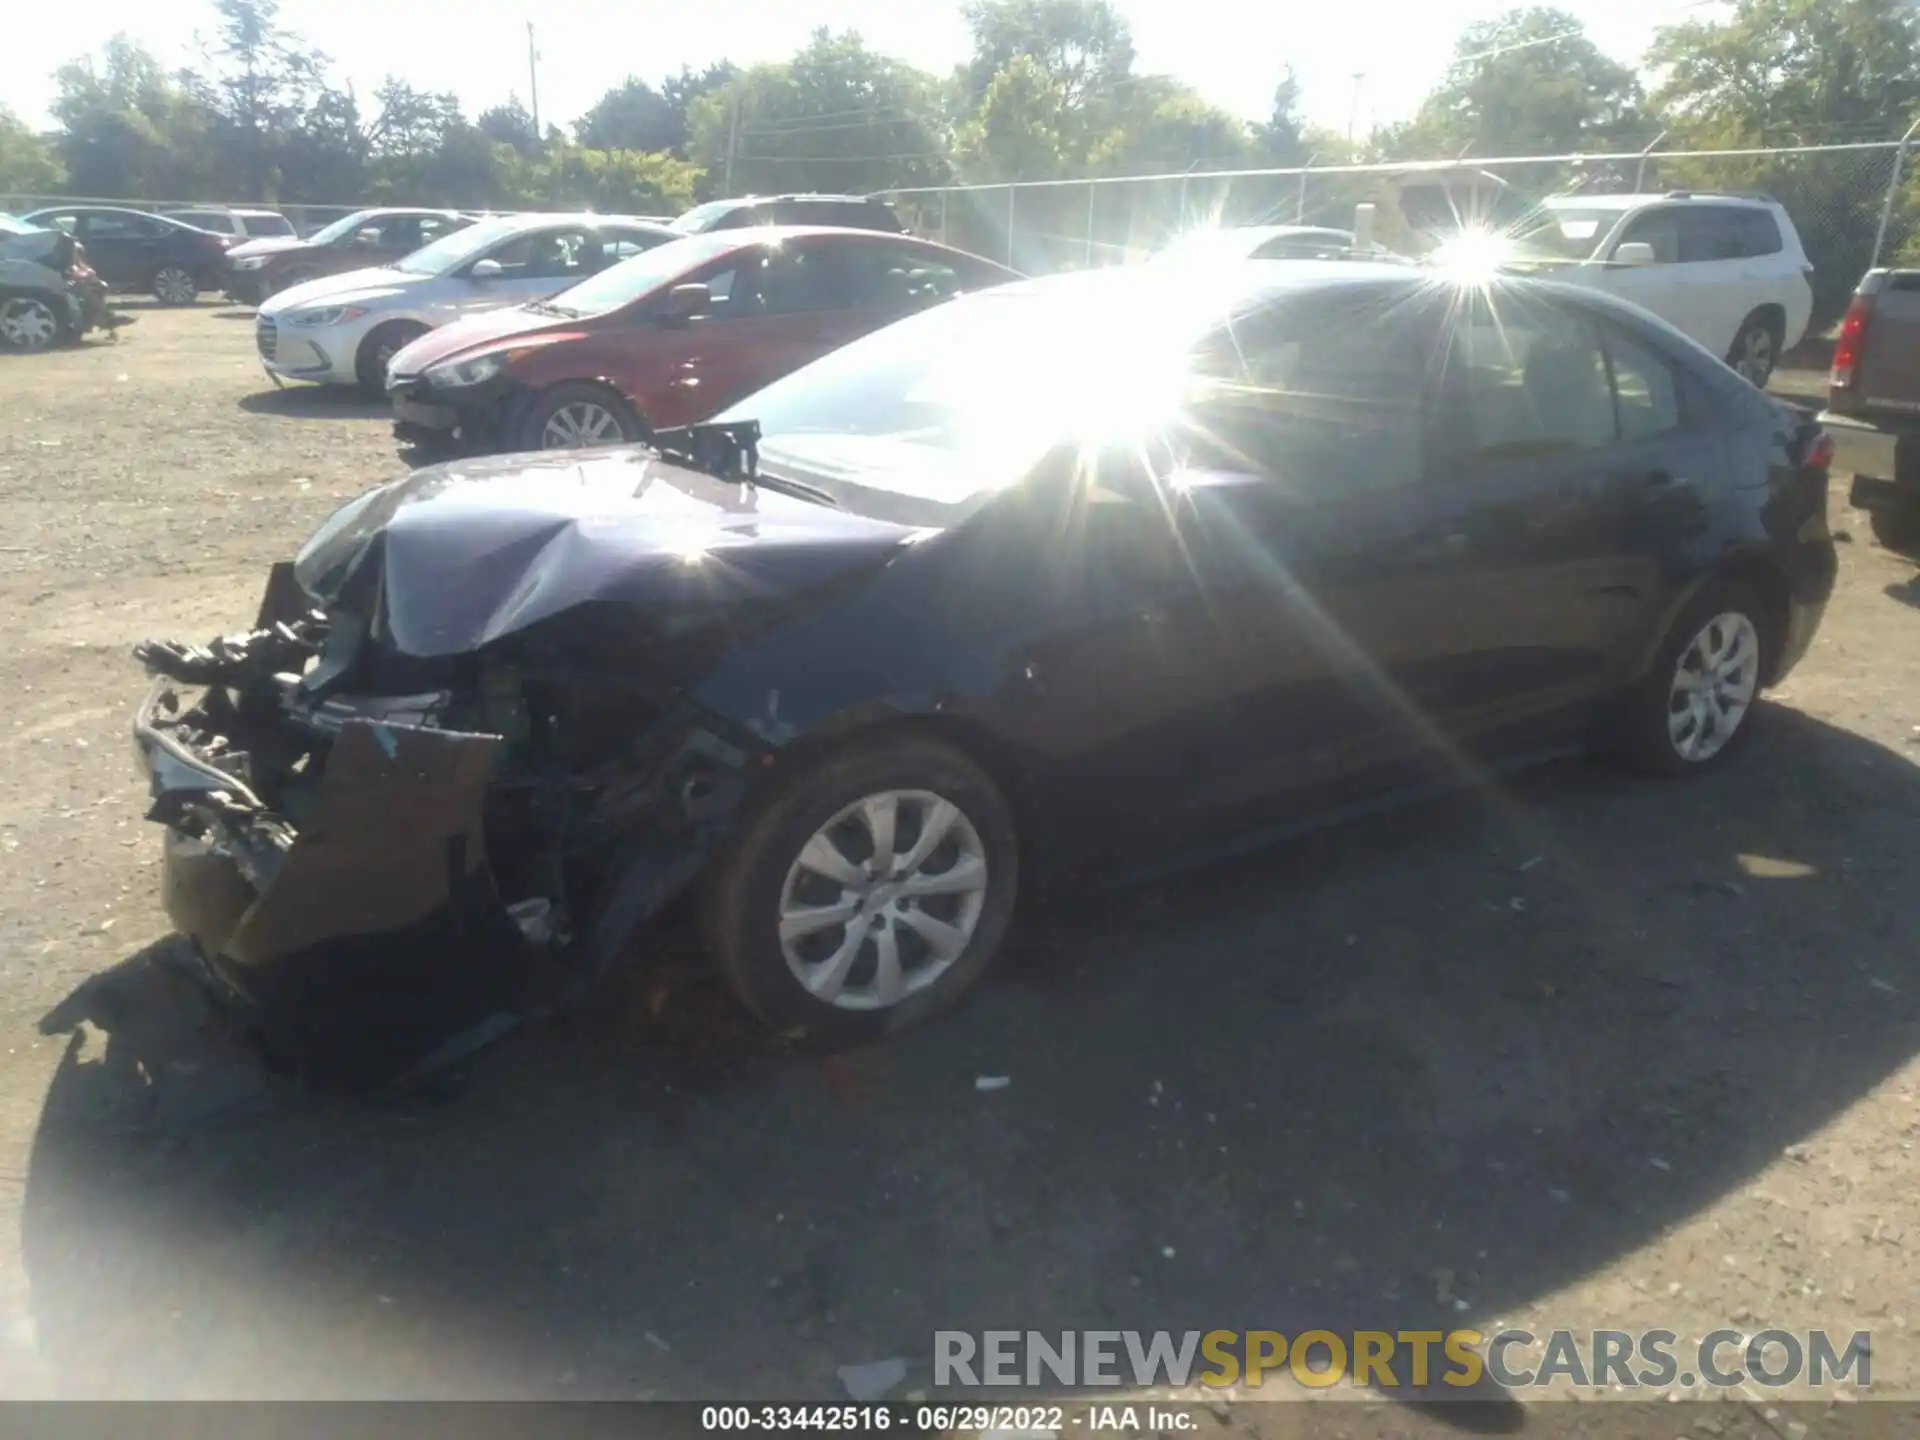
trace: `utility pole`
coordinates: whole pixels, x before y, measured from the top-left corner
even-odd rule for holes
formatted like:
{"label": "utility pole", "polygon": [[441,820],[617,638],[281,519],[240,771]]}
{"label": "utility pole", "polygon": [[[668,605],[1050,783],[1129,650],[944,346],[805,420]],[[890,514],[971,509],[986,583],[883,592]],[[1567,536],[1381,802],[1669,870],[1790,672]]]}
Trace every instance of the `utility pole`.
{"label": "utility pole", "polygon": [[733,195],[733,171],[738,139],[740,112],[740,98],[737,91],[730,97],[728,137],[723,174],[723,189],[727,198]]}
{"label": "utility pole", "polygon": [[534,24],[530,20],[526,24],[528,47],[531,121],[536,145],[540,143],[542,133],[540,129],[537,81],[537,67],[538,53],[535,47]]}
{"label": "utility pole", "polygon": [[1350,147],[1353,142],[1362,88],[1366,76],[1366,72],[1354,72],[1352,77],[1354,88],[1347,130],[1347,141]]}

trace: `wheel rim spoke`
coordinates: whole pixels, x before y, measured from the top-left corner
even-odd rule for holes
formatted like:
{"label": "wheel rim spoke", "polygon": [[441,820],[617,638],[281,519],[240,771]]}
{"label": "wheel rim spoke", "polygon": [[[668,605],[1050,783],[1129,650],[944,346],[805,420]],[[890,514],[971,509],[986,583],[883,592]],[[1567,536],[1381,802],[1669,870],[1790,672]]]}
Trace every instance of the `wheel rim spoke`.
{"label": "wheel rim spoke", "polygon": [[911,874],[901,882],[900,889],[903,894],[916,897],[940,894],[958,894],[980,890],[987,884],[987,868],[983,860],[970,856],[964,857],[946,871]]}
{"label": "wheel rim spoke", "polygon": [[823,832],[815,835],[802,850],[798,863],[801,867],[835,881],[847,888],[864,888],[868,879],[864,872],[841,852],[830,836]]}
{"label": "wheel rim spoke", "polygon": [[874,874],[883,876],[892,872],[895,862],[895,838],[898,814],[898,796],[888,793],[871,797],[862,802],[861,815],[873,845],[871,865]]}
{"label": "wheel rim spoke", "polygon": [[789,909],[783,912],[780,922],[780,935],[783,940],[797,939],[836,925],[844,926],[855,918],[862,906],[858,896],[849,896],[831,905]]}
{"label": "wheel rim spoke", "polygon": [[897,1004],[905,992],[905,983],[895,930],[891,924],[884,924],[874,934],[876,961],[873,989],[874,998],[878,1005],[885,1007]]}
{"label": "wheel rim spoke", "polygon": [[938,798],[923,811],[920,834],[912,847],[899,863],[899,869],[910,874],[918,871],[946,837],[960,813],[949,801]]}
{"label": "wheel rim spoke", "polygon": [[923,910],[903,911],[902,922],[918,934],[938,958],[949,963],[958,957],[969,936],[962,929],[937,919]]}
{"label": "wheel rim spoke", "polygon": [[807,987],[817,998],[831,1002],[841,997],[846,981],[860,950],[864,937],[857,928],[850,927],[840,945],[827,960],[815,968],[806,978]]}

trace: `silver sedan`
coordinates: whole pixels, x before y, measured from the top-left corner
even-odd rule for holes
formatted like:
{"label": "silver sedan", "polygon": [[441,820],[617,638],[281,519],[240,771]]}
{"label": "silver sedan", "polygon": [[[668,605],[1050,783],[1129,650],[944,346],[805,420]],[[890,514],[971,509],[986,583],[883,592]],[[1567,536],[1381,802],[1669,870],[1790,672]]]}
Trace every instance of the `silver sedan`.
{"label": "silver sedan", "polygon": [[525,303],[559,292],[606,267],[681,236],[661,225],[631,218],[580,214],[534,214],[493,218],[449,234],[388,266],[330,276],[293,286],[270,297],[257,309],[256,338],[263,365],[274,377],[357,387],[370,394],[383,394],[387,364],[398,350],[433,329],[462,317]]}

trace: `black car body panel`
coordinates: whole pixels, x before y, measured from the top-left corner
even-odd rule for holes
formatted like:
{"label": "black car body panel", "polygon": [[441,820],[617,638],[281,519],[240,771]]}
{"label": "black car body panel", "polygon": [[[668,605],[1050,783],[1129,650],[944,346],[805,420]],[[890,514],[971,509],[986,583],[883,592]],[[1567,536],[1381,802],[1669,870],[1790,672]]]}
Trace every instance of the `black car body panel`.
{"label": "black car body panel", "polygon": [[[1821,432],[1655,321],[1589,294],[1526,281],[1517,292],[1618,345],[1600,374],[1671,376],[1672,392],[1638,438],[1619,417],[1645,399],[1622,389],[1601,417],[1615,439],[1574,453],[1531,446],[1490,459],[1466,456],[1456,434],[1466,366],[1436,366],[1381,427],[1324,404],[1263,432],[1230,404],[1136,446],[1060,442],[941,524],[925,520],[912,493],[868,490],[795,468],[776,421],[820,374],[894,342],[885,330],[771,387],[720,423],[771,422],[755,479],[703,473],[642,448],[512,456],[421,471],[349,503],[275,576],[255,630],[208,647],[144,646],[147,668],[206,697],[180,716],[144,711],[136,730],[175,849],[168,911],[237,990],[293,1013],[266,1026],[315,1073],[371,1082],[589,984],[640,927],[693,881],[745,812],[825,750],[882,726],[930,727],[993,774],[1051,866],[1115,870],[1173,845],[1338,809],[1401,784],[1483,777],[1482,762],[1584,739],[1615,696],[1645,675],[1666,630],[1703,585],[1731,577],[1755,589],[1775,622],[1763,680],[1775,684],[1803,655],[1834,583]],[[1323,302],[1422,323],[1405,270],[1295,261],[1258,268],[1235,305],[1235,345],[1258,350],[1263,316]],[[1094,313],[1128,313],[1106,290],[1156,282],[1114,274],[1013,285],[925,313],[894,330],[976,324],[985,307],[1094,286]],[[377,1065],[315,997],[392,1012]],[[1542,351],[1527,387],[1565,384],[1565,355]],[[1417,484],[1361,483],[1397,463],[1415,467]]]}

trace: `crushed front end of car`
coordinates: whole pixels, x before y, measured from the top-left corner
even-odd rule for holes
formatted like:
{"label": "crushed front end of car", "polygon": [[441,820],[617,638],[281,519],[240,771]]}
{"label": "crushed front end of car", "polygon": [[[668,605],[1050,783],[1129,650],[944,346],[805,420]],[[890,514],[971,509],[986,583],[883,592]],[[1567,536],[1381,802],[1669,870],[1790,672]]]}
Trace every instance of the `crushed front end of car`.
{"label": "crushed front end of car", "polygon": [[275,567],[255,629],[202,647],[149,642],[136,652],[155,680],[133,723],[140,764],[151,781],[149,818],[164,825],[164,905],[223,998],[239,1003],[273,1060],[322,1085],[363,1090],[449,1061],[584,992],[631,935],[696,875],[736,803],[753,738],[661,695],[618,694],[493,656],[419,665],[370,643],[364,623],[311,606],[287,564]]}
{"label": "crushed front end of car", "polygon": [[154,819],[165,828],[165,906],[220,993],[243,1006],[270,1055],[327,1086],[365,1089],[444,1062],[587,991],[634,934],[692,882],[732,825],[749,780],[776,748],[763,726],[695,703],[696,682],[746,637],[762,634],[839,576],[885,562],[902,531],[801,501],[758,495],[644,454],[601,452],[594,459],[519,457],[419,471],[343,506],[291,563],[274,567],[253,629],[200,646],[148,641],[135,652],[155,682],[133,725]]}

